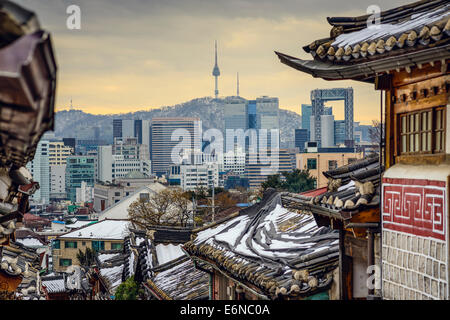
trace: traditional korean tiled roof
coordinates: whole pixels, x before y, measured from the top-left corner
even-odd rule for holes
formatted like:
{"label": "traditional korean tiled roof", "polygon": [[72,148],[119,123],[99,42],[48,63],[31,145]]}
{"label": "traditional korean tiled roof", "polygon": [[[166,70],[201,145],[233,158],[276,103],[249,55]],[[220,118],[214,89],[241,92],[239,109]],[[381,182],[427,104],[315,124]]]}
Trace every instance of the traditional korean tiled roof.
{"label": "traditional korean tiled roof", "polygon": [[[450,36],[450,3],[446,0],[422,0],[408,5],[381,12],[379,24],[374,21],[368,25],[370,15],[349,18],[345,17],[328,18],[328,22],[332,25],[330,37],[314,41],[302,49],[311,54],[314,60],[303,60],[277,52],[276,53],[282,62],[294,68],[328,80],[343,79],[353,79],[368,81],[377,73],[408,67],[415,63],[426,63],[431,56],[438,61],[449,58]],[[383,60],[383,63],[377,63],[376,60]],[[356,69],[352,66],[361,65]]]}
{"label": "traditional korean tiled roof", "polygon": [[154,269],[155,276],[145,282],[151,290],[161,299],[168,300],[199,300],[208,299],[209,295],[209,278],[208,274],[195,268],[193,263],[187,256],[183,256],[171,261]]}
{"label": "traditional korean tiled roof", "polygon": [[329,179],[327,191],[318,195],[307,196],[288,193],[283,193],[282,198],[286,205],[293,208],[340,219],[348,219],[353,215],[367,208],[375,208],[379,206],[380,202],[380,177],[384,168],[380,166],[378,154],[371,154],[365,158],[355,161],[350,164],[322,173]]}
{"label": "traditional korean tiled roof", "polygon": [[41,278],[42,284],[42,285],[49,294],[66,292],[65,279],[64,275],[60,274],[62,275],[56,275],[43,277]]}
{"label": "traditional korean tiled roof", "polygon": [[17,288],[16,292],[16,296],[24,300],[33,300],[42,299],[38,287],[39,276],[38,274],[39,266],[39,257],[34,249],[28,248],[17,242],[10,242],[9,245],[0,246],[0,272],[3,272],[11,276],[18,276],[22,277],[22,281]]}
{"label": "traditional korean tiled roof", "polygon": [[40,246],[44,245],[46,244],[45,237],[39,235],[30,229],[26,228],[20,228],[15,230],[15,238],[16,242],[20,242],[26,246],[27,246],[24,242],[29,242],[31,245],[31,240],[28,239],[34,239],[37,241],[32,241],[37,245],[38,245],[38,241]]}
{"label": "traditional korean tiled roof", "polygon": [[78,266],[73,266],[72,270],[68,269],[65,273],[55,274],[48,275],[41,277],[41,281],[42,291],[47,294],[51,294],[66,293],[69,295],[79,292],[88,293],[90,289],[86,276],[86,268]]}
{"label": "traditional korean tiled roof", "polygon": [[[156,293],[159,299],[201,299],[208,295],[208,278],[206,274],[195,269],[192,262],[188,259],[184,253],[180,254],[180,241],[185,238],[184,228],[156,227],[150,230],[144,231],[130,228],[129,233],[124,240],[124,250],[111,250],[99,251],[96,257],[96,264],[98,272],[111,295],[121,283],[132,276],[138,282],[149,286],[152,292]],[[159,276],[157,280],[154,279],[163,271],[167,274],[167,278]],[[155,242],[155,237],[162,229],[157,238],[159,242]],[[182,274],[190,275],[185,278]],[[178,234],[182,231],[182,237]],[[170,243],[171,239],[176,242]]]}
{"label": "traditional korean tiled roof", "polygon": [[198,232],[191,241],[184,245],[184,249],[190,254],[193,259],[205,262],[249,288],[257,288],[257,293],[273,299],[283,296],[306,296],[329,288],[333,280],[332,273],[338,265],[338,233],[326,227],[318,227],[313,216],[309,213],[300,212],[286,208],[282,200],[281,194],[269,189],[265,193],[261,202],[241,211],[239,215]]}
{"label": "traditional korean tiled roof", "polygon": [[153,233],[152,238],[154,243],[184,243],[190,240],[190,237],[192,233],[192,228],[177,227],[167,226],[151,226],[148,231]]}
{"label": "traditional korean tiled roof", "polygon": [[105,251],[101,251],[97,254],[96,258],[98,270],[99,275],[101,276],[110,294],[114,294],[117,288],[124,280],[124,271],[125,263],[128,257],[126,254],[119,250],[109,250]]}

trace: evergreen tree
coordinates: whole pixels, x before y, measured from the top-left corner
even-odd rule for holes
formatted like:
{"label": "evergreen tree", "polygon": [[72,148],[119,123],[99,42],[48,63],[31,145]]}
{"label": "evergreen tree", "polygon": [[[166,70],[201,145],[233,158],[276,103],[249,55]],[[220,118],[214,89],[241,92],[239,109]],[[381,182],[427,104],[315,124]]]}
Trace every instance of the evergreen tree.
{"label": "evergreen tree", "polygon": [[115,300],[137,300],[137,298],[144,292],[140,289],[139,288],[139,284],[134,280],[134,276],[132,276],[129,278],[124,282],[119,285],[116,290],[115,296]]}
{"label": "evergreen tree", "polygon": [[280,176],[280,174],[270,175],[267,179],[261,186],[265,191],[268,188],[273,188],[278,190],[291,192],[295,193],[299,193],[314,189],[315,182],[315,178],[311,177],[308,170],[302,170],[296,169],[291,172],[282,172]]}

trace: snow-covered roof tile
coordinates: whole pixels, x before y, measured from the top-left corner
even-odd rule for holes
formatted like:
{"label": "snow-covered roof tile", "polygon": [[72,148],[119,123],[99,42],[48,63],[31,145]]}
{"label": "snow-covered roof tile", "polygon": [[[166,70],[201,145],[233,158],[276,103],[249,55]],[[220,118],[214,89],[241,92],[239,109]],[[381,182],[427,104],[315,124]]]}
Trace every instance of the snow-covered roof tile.
{"label": "snow-covered roof tile", "polygon": [[193,300],[204,299],[208,297],[209,284],[209,278],[208,274],[199,270],[195,269],[192,261],[187,258],[180,258],[176,264],[167,269],[161,271],[150,280],[147,281],[147,284],[164,299],[183,300]]}
{"label": "snow-covered roof tile", "polygon": [[160,244],[156,245],[156,252],[158,263],[161,265],[176,259],[180,257],[185,255],[181,248],[181,244],[176,245],[170,244]]}
{"label": "snow-covered roof tile", "polygon": [[[213,227],[202,230],[197,233],[195,239],[184,245],[184,249],[191,255],[201,259],[208,263],[212,261],[223,270],[229,273],[231,277],[236,277],[261,289],[261,293],[267,296],[276,296],[275,290],[286,287],[285,294],[297,294],[290,290],[297,280],[293,278],[293,271],[299,269],[311,270],[311,276],[317,277],[319,285],[303,292],[312,292],[320,288],[324,288],[331,283],[331,272],[336,268],[338,259],[338,245],[334,242],[338,237],[338,232],[325,227],[318,227],[314,218],[310,213],[299,213],[283,207],[280,194],[273,191],[265,195],[260,203],[242,211],[239,216],[235,217]],[[313,259],[322,257],[322,267],[318,270],[312,269],[316,264]]]}

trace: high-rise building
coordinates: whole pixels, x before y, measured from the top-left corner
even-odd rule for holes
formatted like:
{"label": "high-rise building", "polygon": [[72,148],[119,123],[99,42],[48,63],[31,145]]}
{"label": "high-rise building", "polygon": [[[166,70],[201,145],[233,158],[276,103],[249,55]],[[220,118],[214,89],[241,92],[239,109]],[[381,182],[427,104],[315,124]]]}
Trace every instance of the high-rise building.
{"label": "high-rise building", "polygon": [[32,196],[32,199],[37,202],[44,203],[44,204],[49,203],[50,197],[50,178],[49,151],[49,140],[40,140],[37,146],[34,159],[26,165],[27,169],[32,173],[33,180],[38,182],[40,187]]}
{"label": "high-rise building", "polygon": [[371,142],[370,133],[370,129],[374,127],[370,125],[362,125],[358,122],[354,122],[354,131],[355,141],[360,142]]}
{"label": "high-rise building", "polygon": [[127,175],[131,172],[139,172],[147,176],[151,176],[151,162],[148,158],[143,159],[138,156],[131,156],[125,153],[114,153],[114,146],[100,146],[98,153],[98,180],[104,182],[111,182],[119,178],[125,177]]}
{"label": "high-rise building", "polygon": [[336,146],[335,145],[334,132],[334,116],[332,115],[322,115],[321,118],[321,145],[323,148]]}
{"label": "high-rise building", "polygon": [[76,202],[76,189],[81,187],[81,183],[85,181],[87,186],[94,186],[95,172],[95,160],[93,156],[89,156],[75,155],[67,158],[66,171],[66,189],[67,197],[71,202]]}
{"label": "high-rise building", "polygon": [[[228,151],[228,149],[233,150],[238,141],[234,138],[236,130],[241,130],[246,131],[248,127],[248,102],[246,99],[238,97],[228,97],[225,99],[224,106],[224,152]],[[230,140],[230,144],[231,145],[227,146],[227,136],[231,139],[232,136],[235,141],[234,142]],[[245,143],[245,140],[242,142]]]}
{"label": "high-rise building", "polygon": [[74,138],[64,138],[62,139],[65,146],[69,146],[70,147],[75,151],[76,149],[76,139]]}
{"label": "high-rise building", "polygon": [[[202,145],[201,134],[201,122],[199,118],[153,118],[151,125],[151,141],[150,152],[152,168],[152,173],[158,175],[167,174],[171,166],[177,163],[181,158],[181,154],[183,150],[201,150]],[[180,155],[179,159],[172,159],[172,152],[176,152]],[[177,151],[173,149],[177,147]]]}
{"label": "high-rise building", "polygon": [[308,140],[308,130],[306,129],[295,129],[295,146],[297,149],[298,147],[300,152],[303,152],[304,148],[305,150],[305,145]]}
{"label": "high-rise building", "polygon": [[322,132],[321,121],[321,116],[326,114],[326,107],[324,107],[324,103],[328,101],[336,101],[343,100],[344,102],[345,127],[346,133],[346,140],[353,140],[353,88],[334,88],[332,89],[316,89],[311,91],[311,96],[312,114],[314,117],[314,131],[311,130],[310,140],[315,141],[321,144],[321,136]]}
{"label": "high-rise building", "polygon": [[71,155],[73,155],[75,150],[70,146],[66,146],[63,141],[59,141],[55,140],[56,141],[49,141],[48,144],[49,164],[50,166],[57,165],[65,165],[66,163],[66,158]]}
{"label": "high-rise building", "polygon": [[334,114],[332,112],[332,107],[324,107],[324,110],[323,115],[330,115]]}
{"label": "high-rise building", "polygon": [[113,119],[113,138],[122,137],[135,137],[135,131],[134,120],[117,119]]}
{"label": "high-rise building", "polygon": [[148,146],[143,144],[138,144],[138,138],[132,137],[128,137],[124,138],[115,138],[114,143],[112,147],[112,155],[123,155],[127,160],[132,158],[136,159],[149,160],[150,158]]}
{"label": "high-rise building", "polygon": [[335,120],[334,123],[334,131],[335,141],[335,145],[341,145],[345,144],[346,137],[345,126],[345,120]]}
{"label": "high-rise building", "polygon": [[256,99],[257,123],[258,129],[275,129],[279,130],[279,102],[278,98],[264,96]]}
{"label": "high-rise building", "polygon": [[279,102],[278,98],[274,97],[263,96],[256,99],[256,118],[258,138],[258,149],[273,148],[271,147],[278,149],[280,144],[279,125]]}
{"label": "high-rise building", "polygon": [[112,182],[113,178],[112,166],[113,162],[112,153],[113,155],[112,149],[112,145],[107,145],[105,146],[100,146],[98,150],[97,158],[97,162],[98,180],[104,182]]}
{"label": "high-rise building", "polygon": [[66,199],[65,178],[66,163],[62,165],[51,165],[49,169],[50,171],[50,199],[53,200],[61,200]]}
{"label": "high-rise building", "polygon": [[261,186],[261,184],[267,180],[268,176],[280,173],[284,171],[292,171],[293,169],[291,153],[288,149],[269,150],[266,151],[260,150],[256,153],[249,153],[246,160],[245,174],[249,181],[250,188],[257,188]]}
{"label": "high-rise building", "polygon": [[301,105],[302,121],[302,129],[306,129],[307,130],[308,138],[308,142],[310,139],[310,135],[311,129],[310,122],[310,118],[312,115],[312,105],[303,104]]}
{"label": "high-rise building", "polygon": [[138,120],[134,120],[134,135],[137,139],[137,143],[139,144],[143,144],[149,146],[150,144],[150,121],[148,120],[136,119]]}
{"label": "high-rise building", "polygon": [[257,129],[257,117],[256,104],[256,100],[249,100],[248,103],[248,109],[247,107],[248,115],[248,128],[251,129]]}

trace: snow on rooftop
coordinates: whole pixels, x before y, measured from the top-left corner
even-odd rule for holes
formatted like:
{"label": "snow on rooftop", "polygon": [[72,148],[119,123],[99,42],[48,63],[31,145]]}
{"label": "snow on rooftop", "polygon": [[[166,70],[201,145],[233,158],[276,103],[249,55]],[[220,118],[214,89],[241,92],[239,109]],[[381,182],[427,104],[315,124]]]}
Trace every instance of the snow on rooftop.
{"label": "snow on rooftop", "polygon": [[76,230],[70,232],[60,236],[60,238],[72,238],[95,239],[110,239],[121,240],[125,238],[129,232],[128,228],[129,226],[129,221],[125,220],[104,220],[89,225],[80,229]]}
{"label": "snow on rooftop", "polygon": [[74,222],[76,223],[66,225],[67,228],[73,229],[77,229],[94,222],[95,221],[79,221],[81,220]]}
{"label": "snow on rooftop", "polygon": [[34,238],[26,237],[28,238],[16,239],[16,242],[18,242],[24,245],[25,246],[29,247],[44,246],[38,239]]}
{"label": "snow on rooftop", "polygon": [[46,290],[50,293],[57,293],[64,292],[65,290],[65,285],[64,280],[62,277],[61,279],[43,280],[42,281],[42,285],[45,286]]}
{"label": "snow on rooftop", "polygon": [[106,261],[115,257],[119,255],[119,253],[114,253],[112,254],[100,254],[99,253],[98,258],[100,262],[100,263],[104,263]]}
{"label": "snow on rooftop", "polygon": [[260,219],[258,223],[254,223],[249,227],[252,218],[248,216],[241,216],[230,220],[214,228],[207,229],[198,233],[197,237],[194,241],[195,244],[206,243],[218,248],[222,246],[233,248],[231,252],[227,252],[226,255],[231,256],[240,255],[244,257],[256,258],[263,257],[268,259],[287,258],[295,258],[300,254],[318,250],[320,247],[324,250],[330,246],[320,244],[315,240],[311,241],[312,237],[321,229],[317,225],[313,216],[308,214],[300,214],[289,210],[278,204],[273,210]]}
{"label": "snow on rooftop", "polygon": [[108,268],[101,268],[100,271],[101,275],[109,281],[112,291],[114,292],[118,285],[119,286],[122,282],[122,273],[124,266],[122,265],[118,265],[120,266],[116,266]]}
{"label": "snow on rooftop", "polygon": [[181,250],[181,244],[177,245],[169,244],[159,244],[157,245],[156,246],[156,251],[158,263],[161,265],[176,259],[186,254]]}
{"label": "snow on rooftop", "polygon": [[138,246],[143,242],[145,241],[145,238],[141,237],[136,237],[135,242],[136,240],[136,245]]}
{"label": "snow on rooftop", "polygon": [[450,15],[450,4],[434,11],[429,11],[417,14],[411,16],[411,19],[397,24],[379,24],[379,25],[357,31],[339,35],[332,44],[332,46],[344,47],[348,46],[352,46],[365,41],[367,42],[388,37],[393,35],[396,36],[414,29],[420,28],[426,25],[429,25],[441,19]]}

